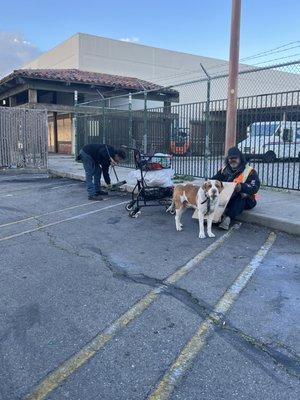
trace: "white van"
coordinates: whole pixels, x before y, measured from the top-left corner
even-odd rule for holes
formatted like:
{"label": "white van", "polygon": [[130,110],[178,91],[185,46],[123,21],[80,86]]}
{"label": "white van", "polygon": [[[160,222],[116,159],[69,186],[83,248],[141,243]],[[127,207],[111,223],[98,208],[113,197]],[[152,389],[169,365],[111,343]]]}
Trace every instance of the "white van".
{"label": "white van", "polygon": [[269,121],[267,122],[255,122],[248,126],[247,131],[247,138],[238,144],[238,148],[247,156],[252,159],[261,159],[267,162],[272,162],[278,159],[296,158],[300,159],[300,122],[282,121]]}

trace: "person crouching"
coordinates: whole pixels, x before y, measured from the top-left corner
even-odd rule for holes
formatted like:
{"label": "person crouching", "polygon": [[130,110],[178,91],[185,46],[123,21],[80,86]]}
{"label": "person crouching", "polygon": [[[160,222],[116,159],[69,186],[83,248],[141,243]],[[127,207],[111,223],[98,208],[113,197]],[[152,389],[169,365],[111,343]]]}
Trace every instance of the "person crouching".
{"label": "person crouching", "polygon": [[229,149],[225,162],[225,166],[215,174],[212,178],[224,182],[236,182],[235,190],[227,205],[222,221],[219,225],[220,228],[228,230],[230,225],[231,219],[235,218],[243,212],[243,210],[248,210],[253,208],[257,205],[256,195],[260,187],[260,181],[256,170],[247,163],[245,158],[241,151],[236,146]]}

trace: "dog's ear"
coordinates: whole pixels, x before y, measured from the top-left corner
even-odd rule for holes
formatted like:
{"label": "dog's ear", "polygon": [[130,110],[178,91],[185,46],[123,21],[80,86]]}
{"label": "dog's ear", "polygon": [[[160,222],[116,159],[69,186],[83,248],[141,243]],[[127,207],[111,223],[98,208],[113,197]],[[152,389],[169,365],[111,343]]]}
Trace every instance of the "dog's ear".
{"label": "dog's ear", "polygon": [[223,182],[218,180],[216,180],[215,185],[218,189],[219,193],[221,193],[221,192],[224,188]]}
{"label": "dog's ear", "polygon": [[206,192],[210,189],[211,185],[212,184],[208,181],[205,181],[202,186],[202,189]]}

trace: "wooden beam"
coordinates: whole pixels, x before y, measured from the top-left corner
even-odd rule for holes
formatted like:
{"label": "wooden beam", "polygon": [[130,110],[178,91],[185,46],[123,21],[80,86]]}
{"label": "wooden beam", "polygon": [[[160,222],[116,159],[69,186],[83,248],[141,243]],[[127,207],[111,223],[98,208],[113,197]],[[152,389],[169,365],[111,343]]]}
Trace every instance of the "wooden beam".
{"label": "wooden beam", "polygon": [[0,94],[0,100],[2,100],[14,95],[18,94],[26,90],[28,90],[28,85],[27,83],[16,87],[14,87],[5,91]]}
{"label": "wooden beam", "polygon": [[[54,104],[43,103],[29,104],[28,103],[21,106],[25,108],[28,107],[32,108],[37,109],[47,110],[48,112],[69,113],[73,114],[75,111],[75,107],[73,106]],[[77,108],[76,106],[76,112],[79,113],[86,113],[97,114],[97,113],[101,114],[102,110],[98,107],[82,107],[78,106]]]}
{"label": "wooden beam", "polygon": [[[63,81],[63,83],[58,84],[51,82],[48,83],[44,81],[40,81],[36,80],[37,81],[29,81],[29,87],[34,89],[48,91],[52,91],[72,93],[76,90],[80,93],[94,94],[97,99],[98,93],[97,95],[96,88],[97,88],[102,92],[100,93],[111,92],[111,88],[106,89],[100,86],[78,84],[74,84],[66,85]],[[117,91],[111,95],[115,95],[124,94],[124,91],[115,90]]]}

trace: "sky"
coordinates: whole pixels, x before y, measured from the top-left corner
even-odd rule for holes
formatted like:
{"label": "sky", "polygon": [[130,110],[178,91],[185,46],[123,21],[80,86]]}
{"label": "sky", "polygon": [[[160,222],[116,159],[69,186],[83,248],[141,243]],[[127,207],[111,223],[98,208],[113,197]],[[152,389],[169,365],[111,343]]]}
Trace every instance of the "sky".
{"label": "sky", "polygon": [[[0,18],[0,77],[21,66],[41,53],[50,49],[77,32],[82,32],[117,39],[121,39],[152,46],[228,60],[231,10],[231,0],[132,0],[126,1],[88,0],[84,1],[54,0],[40,0],[14,1],[0,0],[1,11]],[[251,63],[257,63],[290,55],[296,55],[282,61],[300,58],[300,0],[242,0],[241,36],[240,41],[240,59],[292,42],[290,50],[271,54],[263,58],[254,59]]]}

